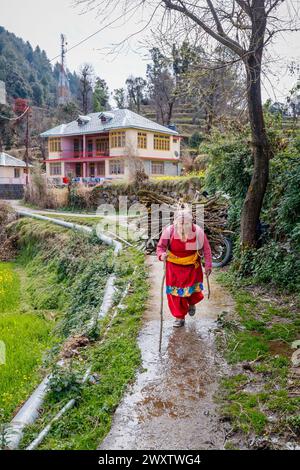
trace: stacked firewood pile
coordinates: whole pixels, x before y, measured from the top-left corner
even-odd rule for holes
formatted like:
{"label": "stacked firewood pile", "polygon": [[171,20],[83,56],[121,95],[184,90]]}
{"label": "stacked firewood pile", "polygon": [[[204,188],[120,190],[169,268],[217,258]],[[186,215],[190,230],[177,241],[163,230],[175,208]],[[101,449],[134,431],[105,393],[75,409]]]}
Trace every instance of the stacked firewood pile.
{"label": "stacked firewood pile", "polygon": [[[192,209],[195,220],[203,226],[208,237],[213,250],[223,243],[224,238],[231,232],[226,228],[227,222],[228,198],[220,194],[209,196],[205,193],[195,192],[193,198],[187,197],[181,200],[175,200],[168,196],[144,189],[138,192],[139,202],[147,207],[148,213],[142,217],[139,222],[144,234],[148,234],[148,238],[139,243],[139,248],[144,248],[149,253],[155,250],[158,241],[162,232],[163,228],[173,222],[174,213],[180,208],[184,207],[188,204]],[[157,214],[157,223],[154,225],[157,230],[153,230],[153,220]]]}

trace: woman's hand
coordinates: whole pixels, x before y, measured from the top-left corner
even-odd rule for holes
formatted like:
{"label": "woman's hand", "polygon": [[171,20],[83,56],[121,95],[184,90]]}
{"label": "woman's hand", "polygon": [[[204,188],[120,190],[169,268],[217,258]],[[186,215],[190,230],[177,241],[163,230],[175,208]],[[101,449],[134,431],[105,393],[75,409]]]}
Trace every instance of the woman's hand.
{"label": "woman's hand", "polygon": [[206,269],[205,268],[205,272],[206,276],[210,276],[212,271],[212,269],[210,268]]}
{"label": "woman's hand", "polygon": [[160,256],[160,261],[165,262],[167,257],[167,253],[165,252],[166,253],[162,253]]}

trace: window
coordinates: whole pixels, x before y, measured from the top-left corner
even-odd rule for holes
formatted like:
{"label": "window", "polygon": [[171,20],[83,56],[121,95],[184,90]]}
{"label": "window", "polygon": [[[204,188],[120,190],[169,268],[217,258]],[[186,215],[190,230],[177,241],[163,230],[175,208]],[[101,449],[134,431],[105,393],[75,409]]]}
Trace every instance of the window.
{"label": "window", "polygon": [[143,149],[147,149],[147,134],[142,132],[138,132],[138,148]]}
{"label": "window", "polygon": [[164,162],[153,162],[152,160],[151,165],[151,174],[160,175],[164,175]]}
{"label": "window", "polygon": [[50,164],[50,175],[52,176],[56,176],[61,175],[61,163],[52,163],[54,164]]}
{"label": "window", "polygon": [[110,161],[109,167],[110,169],[110,174],[115,175],[125,174],[124,173],[124,163],[123,161],[113,160],[115,161]]}
{"label": "window", "polygon": [[74,139],[73,144],[74,151],[74,155],[75,157],[79,157],[80,156],[80,152],[82,152],[83,148],[83,144],[82,140],[76,139]]}
{"label": "window", "polygon": [[14,168],[14,178],[20,178],[20,169],[18,168]]}
{"label": "window", "polygon": [[154,149],[156,150],[160,150],[169,151],[170,149],[170,136],[168,136],[160,134],[155,134],[154,137]]}
{"label": "window", "polygon": [[96,164],[92,163],[90,165],[90,177],[95,177],[95,165]]}
{"label": "window", "polygon": [[118,148],[125,147],[126,143],[125,132],[111,132],[110,137],[111,135],[111,148]]}
{"label": "window", "polygon": [[96,140],[96,149],[97,155],[106,154],[108,154],[109,148],[109,139],[106,137],[101,137]]}
{"label": "window", "polygon": [[58,138],[51,138],[49,142],[49,151],[52,152],[61,152],[61,140]]}
{"label": "window", "polygon": [[88,156],[92,156],[93,152],[93,140],[88,140],[87,147]]}

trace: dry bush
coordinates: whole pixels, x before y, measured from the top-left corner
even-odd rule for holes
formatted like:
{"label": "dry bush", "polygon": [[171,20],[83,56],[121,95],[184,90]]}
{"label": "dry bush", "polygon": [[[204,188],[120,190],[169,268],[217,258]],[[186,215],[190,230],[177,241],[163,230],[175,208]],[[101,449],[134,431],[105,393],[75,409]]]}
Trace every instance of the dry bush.
{"label": "dry bush", "polygon": [[138,158],[138,152],[134,145],[130,141],[125,148],[125,154],[128,165],[128,169],[129,173],[128,182],[133,184],[140,185],[144,183],[145,181],[149,180],[149,176],[146,173],[142,160]]}
{"label": "dry bush", "polygon": [[17,216],[14,210],[6,203],[0,202],[0,261],[7,261],[13,258],[15,254],[16,250],[16,237],[13,235],[9,235],[7,229],[8,225],[16,220]]}
{"label": "dry bush", "polygon": [[189,152],[187,150],[183,150],[182,155],[182,162],[185,174],[186,174],[194,170],[194,160],[191,156]]}
{"label": "dry bush", "polygon": [[53,201],[55,205],[55,208],[60,208],[67,207],[69,198],[68,193],[68,188],[66,187],[62,188],[58,188],[52,187],[54,188],[49,188],[49,192],[51,193]]}
{"label": "dry bush", "polygon": [[68,188],[57,188],[51,185],[47,182],[47,178],[45,174],[44,175],[39,167],[32,173],[30,184],[25,188],[24,200],[28,203],[33,205],[39,208],[51,209],[55,209],[68,206]]}
{"label": "dry bush", "polygon": [[84,208],[89,208],[93,207],[93,201],[92,192],[93,188],[82,185],[78,185],[76,188],[77,197],[81,200],[83,204],[82,204]]}

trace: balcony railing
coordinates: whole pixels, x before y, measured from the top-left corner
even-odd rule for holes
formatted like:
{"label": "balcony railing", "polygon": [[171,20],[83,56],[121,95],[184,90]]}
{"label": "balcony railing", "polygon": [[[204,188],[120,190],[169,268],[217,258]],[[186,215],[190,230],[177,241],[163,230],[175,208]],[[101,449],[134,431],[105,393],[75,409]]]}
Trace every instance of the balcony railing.
{"label": "balcony railing", "polygon": [[105,150],[107,151],[90,151],[86,150],[85,153],[82,151],[70,151],[52,152],[51,151],[49,155],[52,157],[61,158],[94,158],[106,156],[109,156],[109,149]]}

